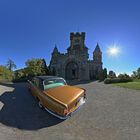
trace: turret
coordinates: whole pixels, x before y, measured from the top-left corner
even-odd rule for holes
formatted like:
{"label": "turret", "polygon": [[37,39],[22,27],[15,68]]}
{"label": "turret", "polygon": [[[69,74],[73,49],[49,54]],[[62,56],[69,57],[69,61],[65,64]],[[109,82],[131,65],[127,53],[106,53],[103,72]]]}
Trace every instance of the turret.
{"label": "turret", "polygon": [[97,43],[96,47],[93,53],[93,60],[96,62],[102,62],[102,53],[98,43]]}
{"label": "turret", "polygon": [[77,33],[71,32],[70,35],[70,47],[66,50],[68,51],[68,55],[72,55],[78,58],[78,59],[82,59],[84,61],[88,60],[88,49],[85,44],[85,32],[75,32]]}
{"label": "turret", "polygon": [[59,54],[59,52],[57,48],[56,43],[53,51],[52,54],[52,55],[56,55],[55,56]]}

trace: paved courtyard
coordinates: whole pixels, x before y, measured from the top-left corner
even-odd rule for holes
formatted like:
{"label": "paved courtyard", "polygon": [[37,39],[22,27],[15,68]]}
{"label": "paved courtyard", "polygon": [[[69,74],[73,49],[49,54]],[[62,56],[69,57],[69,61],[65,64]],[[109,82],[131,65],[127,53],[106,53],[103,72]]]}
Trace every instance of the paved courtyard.
{"label": "paved courtyard", "polygon": [[140,140],[140,91],[132,90],[118,87],[110,85],[104,85],[103,83],[93,82],[84,83],[75,85],[76,86],[85,88],[87,91],[87,102],[75,115],[68,119],[64,121],[60,120],[56,118],[44,111],[39,108],[36,102],[29,92],[28,93],[27,84],[23,83],[13,84],[1,84],[0,87],[0,140]]}

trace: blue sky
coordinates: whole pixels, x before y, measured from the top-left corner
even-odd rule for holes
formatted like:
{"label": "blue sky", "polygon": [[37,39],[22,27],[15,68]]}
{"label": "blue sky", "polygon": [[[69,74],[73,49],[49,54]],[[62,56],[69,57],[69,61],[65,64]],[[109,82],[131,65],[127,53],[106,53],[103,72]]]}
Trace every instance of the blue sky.
{"label": "blue sky", "polygon": [[[126,72],[129,73],[137,69],[140,65],[140,22],[140,2],[135,0],[131,1],[123,0],[105,0],[61,0],[0,0],[0,64],[6,64],[8,58],[13,59],[17,66],[17,68],[21,68],[25,66],[25,60],[32,58],[45,58],[48,65],[51,57],[51,53],[56,43],[59,50],[60,51],[65,53],[70,44],[69,36],[70,32],[86,32],[86,39],[85,41],[86,45],[89,49],[89,55],[92,60],[92,53],[98,41],[103,53],[103,67],[105,67],[109,70],[113,70],[117,73],[122,73]],[[121,53],[115,57],[108,55],[107,51],[110,46],[115,43],[121,49]]]}

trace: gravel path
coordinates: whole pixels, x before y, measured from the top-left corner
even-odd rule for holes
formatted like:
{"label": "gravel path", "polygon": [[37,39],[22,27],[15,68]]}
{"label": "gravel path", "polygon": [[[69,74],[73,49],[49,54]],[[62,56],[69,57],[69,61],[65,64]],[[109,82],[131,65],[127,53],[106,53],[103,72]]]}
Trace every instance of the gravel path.
{"label": "gravel path", "polygon": [[133,90],[117,87],[110,85],[104,85],[103,83],[93,82],[88,83],[75,85],[87,89],[87,101],[85,105],[75,115],[68,119],[64,121],[58,119],[49,114],[38,107],[36,102],[28,91],[27,84],[23,83],[13,84],[4,84],[0,85],[0,140],[45,140],[43,139],[52,140],[140,140],[140,91],[136,90]]}

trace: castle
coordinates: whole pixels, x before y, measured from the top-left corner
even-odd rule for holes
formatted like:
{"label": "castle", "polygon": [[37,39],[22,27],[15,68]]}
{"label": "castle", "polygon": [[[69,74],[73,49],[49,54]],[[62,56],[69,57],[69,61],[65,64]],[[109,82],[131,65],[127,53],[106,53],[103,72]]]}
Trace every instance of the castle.
{"label": "castle", "polygon": [[72,80],[76,79],[83,80],[87,80],[98,79],[102,70],[102,53],[98,44],[97,42],[97,44],[94,51],[93,52],[93,60],[89,60],[88,48],[85,44],[85,32],[80,33],[78,32],[75,33],[71,32],[70,35],[70,45],[67,49],[67,53],[64,54],[59,52],[56,46],[54,48],[51,59],[50,64],[50,69],[53,74],[59,76],[63,77],[68,80]]}

